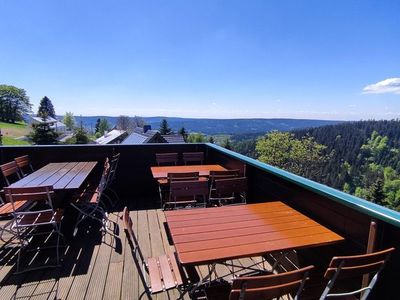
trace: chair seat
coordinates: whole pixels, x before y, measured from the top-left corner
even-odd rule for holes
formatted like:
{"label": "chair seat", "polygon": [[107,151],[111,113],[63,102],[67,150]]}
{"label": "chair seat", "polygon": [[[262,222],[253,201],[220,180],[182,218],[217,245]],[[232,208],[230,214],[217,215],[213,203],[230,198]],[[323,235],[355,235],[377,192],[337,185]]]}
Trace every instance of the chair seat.
{"label": "chair seat", "polygon": [[153,294],[183,285],[181,270],[178,266],[175,253],[172,252],[158,257],[147,258],[147,262],[148,270],[149,270],[150,284],[151,291]]}
{"label": "chair seat", "polygon": [[24,227],[37,226],[41,225],[45,225],[53,223],[60,223],[63,215],[63,211],[62,209],[58,209],[54,212],[54,214],[52,210],[48,210],[36,213],[32,213],[24,215],[20,215],[16,221],[15,221],[13,226]]}
{"label": "chair seat", "polygon": [[[12,214],[10,213],[13,213],[13,207],[11,203],[9,202],[7,202],[0,207],[0,217],[8,216]],[[22,209],[27,202],[28,201],[16,201],[14,204],[16,211]]]}

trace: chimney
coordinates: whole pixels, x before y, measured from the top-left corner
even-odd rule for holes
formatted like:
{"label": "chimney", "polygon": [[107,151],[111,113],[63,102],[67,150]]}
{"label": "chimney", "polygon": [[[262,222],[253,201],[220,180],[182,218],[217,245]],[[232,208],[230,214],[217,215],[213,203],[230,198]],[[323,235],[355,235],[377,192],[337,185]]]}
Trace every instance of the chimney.
{"label": "chimney", "polygon": [[151,125],[144,125],[143,128],[143,133],[145,133],[149,130],[151,130]]}

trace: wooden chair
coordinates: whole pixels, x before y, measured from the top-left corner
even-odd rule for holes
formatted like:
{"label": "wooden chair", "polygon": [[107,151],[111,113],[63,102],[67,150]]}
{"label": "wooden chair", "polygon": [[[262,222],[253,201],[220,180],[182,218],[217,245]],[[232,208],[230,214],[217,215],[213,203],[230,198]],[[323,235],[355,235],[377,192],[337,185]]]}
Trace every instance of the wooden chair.
{"label": "wooden chair", "polygon": [[[61,209],[54,208],[52,203],[55,194],[52,186],[43,186],[39,187],[32,187],[14,188],[4,187],[6,198],[12,205],[14,218],[12,226],[13,230],[15,230],[21,249],[18,253],[17,264],[17,273],[21,273],[20,268],[20,261],[22,250],[29,246],[32,237],[38,235],[43,235],[45,234],[49,236],[53,233],[57,233],[56,252],[56,265],[42,265],[37,267],[24,269],[22,272],[50,267],[54,267],[59,266],[60,258],[59,250],[60,242],[60,238],[64,236],[61,232],[61,222],[63,215],[63,210]],[[19,201],[25,201],[29,203],[35,202],[35,203],[39,202],[46,205],[47,207],[40,210],[30,211],[21,211],[17,208],[21,207]],[[38,250],[51,247],[47,245],[48,241],[43,244],[35,245],[34,250],[40,251]],[[48,232],[38,231],[35,230],[43,226],[51,226],[52,230]]]}
{"label": "wooden chair", "polygon": [[166,202],[168,202],[168,198],[170,201],[170,183],[176,181],[183,181],[198,180],[199,178],[199,172],[172,172],[167,174],[167,178],[158,180],[159,190],[161,203],[161,207],[164,208]]}
{"label": "wooden chair", "polygon": [[120,153],[117,153],[110,158],[109,161],[110,166],[109,171],[106,182],[105,189],[106,190],[111,192],[114,196],[116,200],[117,201],[111,201],[111,205],[113,208],[116,204],[116,202],[120,202],[120,199],[116,191],[111,187],[115,181],[117,169],[120,157]]}
{"label": "wooden chair", "polygon": [[[186,287],[190,282],[199,282],[199,277],[194,267],[192,268],[185,269],[181,267],[176,257],[175,251],[156,257],[152,257],[145,259],[142,253],[132,227],[132,221],[129,215],[129,211],[126,206],[123,211],[123,223],[124,229],[128,242],[129,243],[134,261],[137,266],[140,278],[144,284],[147,295],[151,298],[150,295],[154,294],[174,288],[178,288],[182,294],[185,291],[180,288]],[[145,278],[145,275],[143,271],[146,273],[148,278]]]}
{"label": "wooden chair", "polygon": [[297,270],[278,274],[266,275],[250,277],[239,277],[234,279],[232,285],[232,289],[230,293],[229,300],[235,300],[244,299],[248,300],[265,299],[273,299],[290,294],[294,294],[293,300],[299,299],[305,283],[309,278],[309,273],[315,266],[309,266]]}
{"label": "wooden chair", "polygon": [[25,176],[34,171],[33,167],[31,163],[28,155],[24,155],[16,158],[14,158],[14,160],[17,164],[22,176],[24,177]]}
{"label": "wooden chair", "polygon": [[[352,256],[345,256],[333,257],[325,273],[324,277],[329,280],[327,285],[320,298],[322,300],[332,296],[333,300],[337,297],[350,297],[357,294],[361,294],[360,300],[366,300],[378,279],[380,273],[389,259],[391,254],[396,250],[393,247],[382,251],[367,254]],[[339,286],[334,284],[339,280],[345,279],[348,280],[360,278],[366,274],[370,275],[375,274],[369,281],[368,285],[359,289],[351,291],[330,293],[332,288],[333,289]],[[353,299],[359,299],[354,297]]]}
{"label": "wooden chair", "polygon": [[223,179],[227,179],[239,177],[240,172],[237,168],[236,170],[230,170],[214,171],[210,171],[209,179],[210,191],[209,196],[209,200],[213,198],[215,198],[215,180]]}
{"label": "wooden chair", "polygon": [[[8,202],[3,202],[3,201],[0,196],[0,220],[4,221],[5,220],[9,220],[4,223],[0,224],[0,240],[4,242],[5,243],[11,242],[17,235],[16,231],[12,228],[13,221],[13,217],[12,213],[14,212],[14,209],[19,212],[28,210],[28,208],[27,201],[25,200],[18,201],[14,203],[14,207],[12,203]],[[8,235],[6,236],[3,234],[7,233]]]}
{"label": "wooden chair", "polygon": [[199,164],[203,164],[204,160],[204,153],[202,152],[184,152],[182,155],[183,161],[186,166],[188,163],[192,164],[194,163]]}
{"label": "wooden chair", "polygon": [[165,165],[177,165],[178,161],[178,153],[156,153],[156,161],[158,166]]}
{"label": "wooden chair", "polygon": [[[20,170],[16,162],[15,161],[11,161],[11,162],[1,165],[0,164],[0,169],[3,175],[5,182],[7,186],[11,184],[10,183],[18,180],[21,179]],[[11,179],[12,181],[9,180]]]}
{"label": "wooden chair", "polygon": [[247,177],[236,177],[238,178],[219,179],[215,180],[215,190],[214,188],[215,197],[211,198],[210,202],[214,201],[218,201],[218,205],[231,204],[245,204],[246,202],[247,181]]}
{"label": "wooden chair", "polygon": [[[105,197],[109,202],[113,202],[112,201],[109,196],[104,193],[107,183],[107,179],[109,175],[110,166],[108,158],[106,158],[102,175],[100,180],[98,184],[95,188],[89,187],[86,189],[76,197],[75,201],[71,202],[71,206],[77,210],[79,214],[76,222],[74,227],[74,231],[73,235],[75,236],[78,230],[79,224],[87,218],[90,218],[97,221],[101,224],[103,232],[109,231],[107,225],[109,221],[107,214],[104,207],[105,207],[103,200]],[[101,217],[98,216],[100,213]]]}
{"label": "wooden chair", "polygon": [[208,193],[208,182],[203,180],[192,180],[188,181],[172,181],[170,184],[170,197],[168,203],[167,201],[165,207],[170,207],[173,209],[183,206],[196,206],[198,202],[198,198],[201,198],[202,202],[201,204],[204,208],[206,205],[206,200]]}

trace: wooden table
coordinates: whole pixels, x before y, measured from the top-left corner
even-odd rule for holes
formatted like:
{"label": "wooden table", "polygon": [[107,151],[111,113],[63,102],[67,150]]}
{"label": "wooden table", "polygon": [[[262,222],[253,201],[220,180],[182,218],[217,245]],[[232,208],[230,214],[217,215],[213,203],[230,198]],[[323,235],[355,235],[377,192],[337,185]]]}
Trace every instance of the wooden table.
{"label": "wooden table", "polygon": [[196,172],[199,172],[199,176],[209,176],[211,170],[212,171],[223,171],[227,170],[223,167],[219,165],[185,165],[183,166],[157,166],[151,167],[151,171],[154,178],[157,179],[167,178],[167,174],[170,173]]}
{"label": "wooden table", "polygon": [[98,163],[94,161],[89,161],[87,162],[70,162],[50,163],[16,182],[10,185],[10,187],[29,187],[51,185],[53,186],[54,190],[63,190],[65,191],[78,189],[83,183],[96,165]]}
{"label": "wooden table", "polygon": [[166,218],[179,260],[184,265],[192,265],[213,264],[233,259],[263,255],[270,252],[324,245],[343,241],[344,238],[283,203],[278,201],[265,203],[197,209],[170,211],[165,211]]}

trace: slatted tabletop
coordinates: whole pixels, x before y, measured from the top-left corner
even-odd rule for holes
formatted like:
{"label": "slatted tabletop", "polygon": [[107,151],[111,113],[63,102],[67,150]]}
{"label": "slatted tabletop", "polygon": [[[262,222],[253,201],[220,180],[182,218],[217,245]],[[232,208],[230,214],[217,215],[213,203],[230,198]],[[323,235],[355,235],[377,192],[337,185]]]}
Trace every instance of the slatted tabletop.
{"label": "slatted tabletop", "polygon": [[39,186],[52,185],[55,190],[67,190],[78,189],[83,183],[97,164],[95,161],[89,161],[87,162],[70,162],[50,163],[38,170],[32,173],[18,181],[10,185],[10,187],[28,187]]}
{"label": "slatted tabletop", "polygon": [[209,176],[211,170],[212,171],[223,171],[227,170],[223,167],[219,165],[186,165],[182,166],[157,166],[151,167],[151,171],[154,178],[156,179],[167,178],[167,174],[170,173],[196,172],[199,172],[200,177],[201,176]]}
{"label": "slatted tabletop", "polygon": [[166,211],[165,214],[169,230],[173,240],[179,260],[184,265],[200,265],[233,259],[263,255],[270,252],[324,245],[341,242],[344,238],[285,204],[278,201],[264,203],[243,205],[171,211]]}

